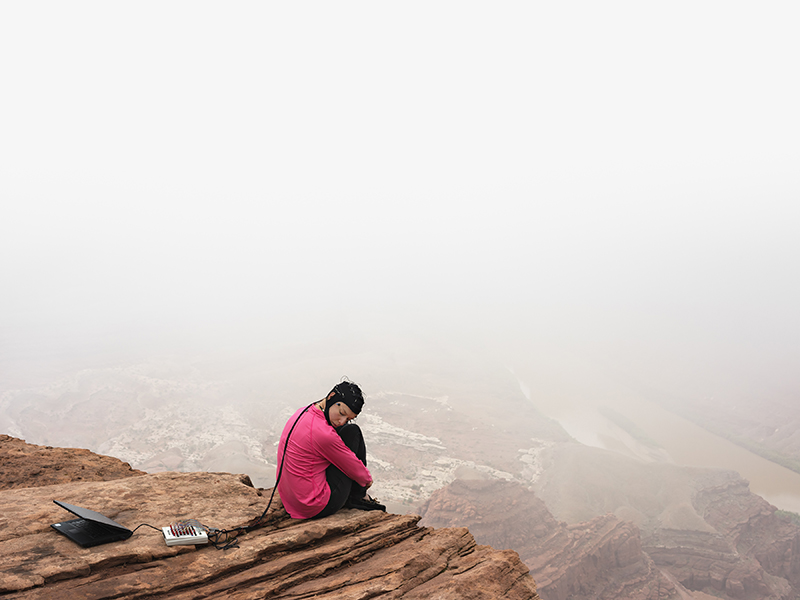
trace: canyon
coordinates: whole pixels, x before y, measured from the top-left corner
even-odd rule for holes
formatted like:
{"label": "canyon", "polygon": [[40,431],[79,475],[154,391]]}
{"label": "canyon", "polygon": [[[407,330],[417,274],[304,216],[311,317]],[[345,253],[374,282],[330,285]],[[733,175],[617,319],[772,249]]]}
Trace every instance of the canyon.
{"label": "canyon", "polygon": [[[518,553],[545,600],[578,598],[683,599],[789,600],[797,595],[800,546],[797,521],[751,492],[747,481],[731,470],[679,466],[664,450],[625,431],[624,415],[615,415],[606,435],[610,448],[591,447],[577,440],[556,421],[541,413],[510,369],[468,348],[433,344],[409,353],[398,347],[383,353],[347,353],[276,357],[232,357],[226,362],[156,360],[75,370],[47,382],[5,390],[0,396],[0,427],[11,435],[40,445],[79,447],[115,457],[152,476],[175,477],[179,474],[230,473],[251,481],[255,490],[267,490],[274,484],[276,440],[285,421],[298,405],[319,399],[344,372],[359,373],[358,383],[367,391],[367,406],[357,421],[366,434],[369,467],[376,480],[374,491],[391,514],[435,530],[466,527],[478,543]],[[532,396],[554,391],[538,382]]]}

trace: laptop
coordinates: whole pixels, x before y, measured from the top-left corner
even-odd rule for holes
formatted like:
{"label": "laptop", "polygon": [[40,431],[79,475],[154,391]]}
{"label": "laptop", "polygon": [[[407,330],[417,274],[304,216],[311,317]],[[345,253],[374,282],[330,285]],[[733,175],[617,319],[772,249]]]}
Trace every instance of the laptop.
{"label": "laptop", "polygon": [[60,501],[54,500],[55,503],[80,518],[54,524],[50,526],[83,547],[90,547],[111,542],[123,540],[129,538],[133,532],[124,526],[97,512]]}

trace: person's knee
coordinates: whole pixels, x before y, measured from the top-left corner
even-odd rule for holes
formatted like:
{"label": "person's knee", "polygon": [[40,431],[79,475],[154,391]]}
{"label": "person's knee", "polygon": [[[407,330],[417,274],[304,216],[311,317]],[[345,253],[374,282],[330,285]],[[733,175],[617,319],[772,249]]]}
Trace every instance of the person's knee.
{"label": "person's knee", "polygon": [[359,426],[354,423],[348,423],[336,430],[347,446],[351,448],[363,442],[363,435]]}

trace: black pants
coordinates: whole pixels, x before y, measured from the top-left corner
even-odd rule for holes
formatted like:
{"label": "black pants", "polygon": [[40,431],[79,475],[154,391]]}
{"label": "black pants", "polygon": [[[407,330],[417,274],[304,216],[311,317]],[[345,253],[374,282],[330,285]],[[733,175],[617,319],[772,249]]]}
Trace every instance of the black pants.
{"label": "black pants", "polygon": [[[344,506],[349,497],[363,498],[366,493],[366,488],[353,481],[331,463],[326,470],[326,479],[331,491],[331,495],[327,505],[313,518],[320,518],[328,516],[336,512]],[[351,449],[359,460],[366,466],[366,449],[363,435],[358,425],[354,423],[348,423],[336,430],[347,447]]]}

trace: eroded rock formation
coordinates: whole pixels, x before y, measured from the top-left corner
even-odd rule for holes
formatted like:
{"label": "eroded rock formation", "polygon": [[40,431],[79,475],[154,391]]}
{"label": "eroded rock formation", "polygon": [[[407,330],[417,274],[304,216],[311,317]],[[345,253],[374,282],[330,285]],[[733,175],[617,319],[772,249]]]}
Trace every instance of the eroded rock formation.
{"label": "eroded rock formation", "polygon": [[277,497],[262,525],[239,538],[239,548],[222,551],[210,546],[166,546],[160,532],[143,526],[125,541],[83,549],[49,527],[71,516],[52,501],[60,500],[97,511],[132,529],[143,523],[157,527],[192,517],[211,527],[228,528],[247,524],[265,510],[267,495],[251,486],[248,477],[224,473],[165,473],[125,476],[127,469],[120,463],[121,478],[115,478],[81,451],[60,451],[57,470],[48,457],[49,450],[27,449],[31,482],[47,481],[51,470],[82,473],[83,481],[23,488],[24,481],[17,476],[14,488],[0,492],[0,597],[19,599],[167,598],[180,600],[198,598],[254,599],[259,598],[502,598],[538,600],[534,581],[516,552],[478,545],[466,528],[431,529],[418,527],[419,517],[345,510],[323,520],[299,521],[288,518]]}
{"label": "eroded rock formation", "polygon": [[[796,598],[800,587],[800,528],[777,515],[774,507],[748,489],[747,482],[731,471],[687,470],[680,484],[688,502],[664,509],[658,502],[652,502],[652,512],[661,511],[660,519],[646,517],[643,529],[610,513],[582,522],[568,524],[557,520],[534,493],[515,483],[492,481],[456,481],[434,494],[423,511],[422,524],[434,527],[467,526],[478,542],[516,550],[529,567],[545,600],[576,598],[652,599],[673,597],[692,598],[716,597],[737,600],[788,600]],[[644,497],[636,502],[639,509],[630,514],[644,514],[646,503]],[[581,493],[577,485],[571,491]]]}
{"label": "eroded rock formation", "polygon": [[0,435],[0,490],[25,487],[35,487],[69,482],[86,481],[103,481],[146,474],[142,471],[132,469],[130,465],[112,457],[99,455],[84,449],[68,448],[57,448],[28,444],[22,440],[6,435]]}
{"label": "eroded rock formation", "polygon": [[638,527],[611,515],[601,516],[587,522],[571,525],[556,520],[541,500],[518,484],[507,482],[473,480],[469,481],[457,480],[447,487],[435,493],[423,511],[423,523],[435,527],[467,526],[478,541],[499,548],[514,548],[530,568],[542,596],[548,600],[565,600],[569,598],[626,599],[658,600],[677,596],[678,592],[673,584],[663,576],[650,558],[643,553]]}

